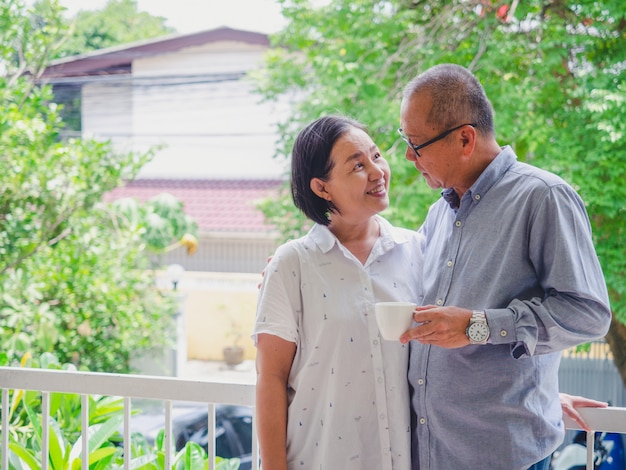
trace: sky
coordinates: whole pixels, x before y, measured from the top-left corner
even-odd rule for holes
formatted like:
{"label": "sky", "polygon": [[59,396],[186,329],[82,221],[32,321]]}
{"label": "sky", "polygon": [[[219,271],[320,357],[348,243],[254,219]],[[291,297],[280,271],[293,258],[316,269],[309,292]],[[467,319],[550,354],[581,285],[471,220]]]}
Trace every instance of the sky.
{"label": "sky", "polygon": [[[265,33],[272,33],[277,31],[284,25],[285,21],[280,12],[280,6],[276,0],[137,0],[139,11],[146,11],[153,15],[167,18],[167,25],[173,27],[180,33],[189,33],[223,26]],[[81,10],[91,10],[100,9],[106,4],[108,0],[60,0],[61,4],[68,9],[68,14],[72,15]]]}

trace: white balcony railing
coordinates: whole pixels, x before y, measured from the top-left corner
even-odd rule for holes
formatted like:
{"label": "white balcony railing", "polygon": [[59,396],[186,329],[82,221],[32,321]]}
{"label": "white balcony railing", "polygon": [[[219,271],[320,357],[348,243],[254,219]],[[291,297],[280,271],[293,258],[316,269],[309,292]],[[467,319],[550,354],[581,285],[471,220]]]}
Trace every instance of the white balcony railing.
{"label": "white balcony railing", "polygon": [[[88,395],[124,397],[124,469],[130,469],[130,430],[131,398],[162,400],[165,405],[165,442],[170,444],[166,447],[165,468],[171,468],[173,450],[171,440],[168,436],[172,436],[172,401],[205,403],[208,407],[208,419],[209,441],[214,443],[209,446],[209,470],[215,470],[215,404],[228,404],[252,407],[253,412],[252,429],[255,437],[254,400],[254,384],[235,384],[132,375],[74,372],[0,367],[0,381],[3,408],[8,402],[9,390],[30,390],[42,392],[43,419],[42,428],[42,454],[43,470],[47,470],[49,403],[49,394],[53,392],[73,393],[82,395],[82,455],[88,455],[86,432],[88,428]],[[580,412],[590,428],[597,432],[613,432],[626,434],[626,408],[611,407],[607,408],[579,408]],[[8,413],[2,412],[1,470],[8,470]],[[587,433],[587,469],[594,469],[593,458],[594,433]],[[258,470],[259,464],[257,441],[253,437],[252,448],[252,470]],[[566,429],[581,429],[565,416]],[[88,469],[88,459],[82,459],[82,470]]]}
{"label": "white balcony railing", "polygon": [[[587,457],[586,470],[594,470],[594,436],[595,432],[608,432],[626,434],[626,408],[620,407],[609,407],[605,408],[577,408],[587,425],[594,431],[587,433],[586,445],[587,447]],[[564,416],[565,429],[580,430],[580,427],[566,416]]]}
{"label": "white balcony railing", "polygon": [[[215,470],[215,404],[226,404],[252,407],[252,435],[256,437],[254,413],[254,385],[188,380],[176,378],[50,370],[0,367],[0,387],[2,391],[2,399],[3,411],[9,402],[9,390],[19,390],[38,391],[42,393],[42,470],[47,470],[49,450],[49,425],[50,393],[55,392],[81,394],[82,444],[82,456],[89,456],[87,435],[89,410],[89,395],[124,397],[124,469],[129,470],[131,457],[131,432],[130,423],[133,398],[157,400],[164,402],[165,419],[165,468],[171,468],[174,450],[172,444],[172,403],[176,401],[203,403],[208,406],[208,440],[214,444],[208,446],[209,458],[208,457],[209,470]],[[2,412],[1,470],[8,470],[9,442],[8,413]],[[252,470],[258,470],[259,465],[257,441],[252,438]],[[89,462],[87,458],[82,458],[82,469],[87,470]]]}

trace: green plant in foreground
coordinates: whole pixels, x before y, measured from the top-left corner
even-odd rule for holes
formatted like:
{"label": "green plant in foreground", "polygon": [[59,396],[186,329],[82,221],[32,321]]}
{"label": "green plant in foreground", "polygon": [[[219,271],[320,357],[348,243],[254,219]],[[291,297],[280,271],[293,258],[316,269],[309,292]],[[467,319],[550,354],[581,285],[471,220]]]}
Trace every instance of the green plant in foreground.
{"label": "green plant in foreground", "polygon": [[[37,470],[42,468],[41,454],[43,438],[42,419],[42,394],[37,391],[11,390],[8,403],[0,403],[1,413],[8,413],[9,431],[9,470]],[[122,469],[124,465],[122,439],[119,432],[124,420],[123,399],[119,397],[89,396],[89,425],[87,434],[89,470]],[[81,395],[68,393],[50,393],[50,413],[48,433],[49,450],[48,469],[53,470],[80,470],[82,466]],[[133,433],[131,441],[131,469],[165,470],[164,430],[160,430],[154,446],[149,445],[141,433]],[[188,442],[185,447],[175,454],[172,461],[172,470],[209,468],[207,452],[195,442]],[[26,355],[21,362],[22,367],[38,367],[55,370],[76,370],[72,364],[61,364],[53,354],[45,353],[35,360]],[[240,460],[216,457],[216,468],[220,470],[235,470],[239,468]],[[0,357],[0,365],[6,365],[6,358]]]}

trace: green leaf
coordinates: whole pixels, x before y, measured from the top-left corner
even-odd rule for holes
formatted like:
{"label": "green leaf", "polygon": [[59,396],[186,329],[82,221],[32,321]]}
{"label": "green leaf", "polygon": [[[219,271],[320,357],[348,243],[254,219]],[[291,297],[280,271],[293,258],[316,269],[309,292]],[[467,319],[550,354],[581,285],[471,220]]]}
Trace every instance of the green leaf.
{"label": "green leaf", "polygon": [[[87,431],[88,447],[90,454],[101,447],[105,443],[117,432],[125,417],[121,413],[113,416],[103,423],[90,426]],[[73,445],[70,456],[70,462],[82,456],[82,434]]]}
{"label": "green leaf", "polygon": [[65,470],[64,460],[65,462],[64,449],[65,448],[63,435],[55,420],[50,419],[49,428],[49,459],[51,470]]}
{"label": "green leaf", "polygon": [[118,450],[114,447],[104,447],[91,451],[89,454],[89,464],[90,466],[95,463],[114,455]]}
{"label": "green leaf", "polygon": [[178,470],[191,470],[200,468],[204,468],[207,459],[207,455],[203,448],[198,444],[189,440],[177,455],[175,459],[174,468]]}
{"label": "green leaf", "polygon": [[9,444],[9,448],[14,454],[18,456],[22,463],[28,466],[32,470],[37,470],[41,469],[41,465],[39,461],[35,457],[34,453],[29,449],[25,448],[19,444],[10,442]]}
{"label": "green leaf", "polygon": [[158,467],[153,463],[157,461],[157,457],[154,455],[142,455],[131,460],[130,465],[131,470],[148,470],[155,469]]}

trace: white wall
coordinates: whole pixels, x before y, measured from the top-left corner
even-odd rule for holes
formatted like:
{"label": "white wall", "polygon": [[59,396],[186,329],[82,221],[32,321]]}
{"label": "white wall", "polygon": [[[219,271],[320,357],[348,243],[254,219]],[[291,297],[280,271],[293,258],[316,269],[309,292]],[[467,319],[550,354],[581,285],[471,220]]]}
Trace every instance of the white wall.
{"label": "white wall", "polygon": [[135,86],[133,98],[133,127],[136,148],[142,150],[154,145],[165,146],[141,172],[141,177],[222,178],[273,178],[282,176],[284,165],[272,158],[275,146],[275,119],[285,113],[267,104],[259,104],[260,98],[253,94],[249,82],[240,78],[214,82],[209,77],[205,83],[185,83],[168,85]]}
{"label": "white wall", "polygon": [[[258,285],[262,278],[260,272],[255,274],[195,272],[186,271],[178,284],[178,292],[183,295],[182,311],[184,318],[185,340],[187,344],[187,359],[192,360],[222,360],[222,348],[233,344],[236,338],[237,343],[245,349],[245,359],[255,359],[256,349],[250,336],[255,322],[257,300],[259,291]],[[165,290],[171,288],[165,272],[159,272],[158,277],[158,285]]]}
{"label": "white wall", "polygon": [[82,89],[82,135],[103,139],[111,139],[123,147],[128,147],[132,136],[132,86],[127,82],[111,82],[89,83],[84,85]]}
{"label": "white wall", "polygon": [[199,75],[229,73],[247,71],[260,65],[263,56],[268,47],[264,46],[247,44],[231,41],[220,42],[186,48],[172,53],[161,54],[157,56],[141,58],[133,61],[133,76],[138,77],[171,76],[194,74]]}

